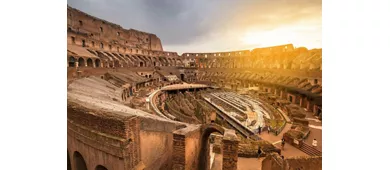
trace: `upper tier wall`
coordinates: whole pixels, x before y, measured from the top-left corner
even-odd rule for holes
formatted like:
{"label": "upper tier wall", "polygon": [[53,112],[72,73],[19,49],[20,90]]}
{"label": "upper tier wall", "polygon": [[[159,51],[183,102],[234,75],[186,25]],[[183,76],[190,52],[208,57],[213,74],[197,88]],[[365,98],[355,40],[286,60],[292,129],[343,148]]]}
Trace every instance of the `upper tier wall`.
{"label": "upper tier wall", "polygon": [[159,51],[164,51],[160,40],[156,35],[132,29],[127,30],[116,24],[111,23],[102,19],[97,18],[87,14],[72,7],[68,6],[67,11],[67,24],[68,30],[73,30],[79,32],[88,36],[93,39],[112,44],[136,48]]}

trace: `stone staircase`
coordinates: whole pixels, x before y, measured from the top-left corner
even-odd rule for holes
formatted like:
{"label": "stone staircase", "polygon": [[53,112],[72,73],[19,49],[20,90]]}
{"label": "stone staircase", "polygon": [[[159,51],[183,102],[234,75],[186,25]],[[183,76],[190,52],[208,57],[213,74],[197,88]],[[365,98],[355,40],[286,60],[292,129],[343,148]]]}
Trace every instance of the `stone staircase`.
{"label": "stone staircase", "polygon": [[301,151],[311,156],[322,156],[322,152],[318,150],[312,146],[309,145],[305,143],[304,144],[303,142],[302,147],[299,148]]}

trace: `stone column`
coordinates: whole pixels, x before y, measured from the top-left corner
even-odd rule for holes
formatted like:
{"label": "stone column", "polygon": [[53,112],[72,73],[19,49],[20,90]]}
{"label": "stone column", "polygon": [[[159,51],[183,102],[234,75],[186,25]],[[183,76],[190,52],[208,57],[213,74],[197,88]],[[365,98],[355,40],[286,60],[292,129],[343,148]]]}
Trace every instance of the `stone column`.
{"label": "stone column", "polygon": [[312,109],[310,101],[308,99],[307,104],[306,108],[307,110],[308,111],[312,111]]}
{"label": "stone column", "polygon": [[313,111],[314,115],[317,115],[318,113],[318,106],[316,105],[313,106]]}
{"label": "stone column", "polygon": [[223,161],[222,170],[237,170],[238,154],[238,148],[239,140],[237,136],[236,135],[234,130],[230,130],[226,129],[224,135],[222,142],[224,143],[222,145],[223,149]]}
{"label": "stone column", "polygon": [[130,142],[129,143],[125,152],[123,153],[127,153],[124,156],[125,165],[125,169],[132,169],[141,161],[140,150],[140,133],[139,135],[140,129],[140,119],[138,118],[134,118],[129,120],[125,121],[126,140]]}
{"label": "stone column", "polygon": [[295,104],[296,104],[296,96],[294,95],[289,94],[292,96],[292,103]]}
{"label": "stone column", "polygon": [[79,64],[77,60],[75,63],[75,66],[76,68],[79,67]]}
{"label": "stone column", "polygon": [[184,170],[185,168],[185,135],[179,134],[175,134],[174,132],[173,137],[173,153],[172,162],[173,166],[172,169],[175,170]]}

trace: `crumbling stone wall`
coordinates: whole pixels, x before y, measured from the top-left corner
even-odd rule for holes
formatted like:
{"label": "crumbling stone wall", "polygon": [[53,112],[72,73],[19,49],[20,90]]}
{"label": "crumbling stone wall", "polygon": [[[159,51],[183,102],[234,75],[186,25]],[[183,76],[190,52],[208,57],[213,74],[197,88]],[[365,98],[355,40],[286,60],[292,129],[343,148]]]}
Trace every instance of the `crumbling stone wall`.
{"label": "crumbling stone wall", "polygon": [[302,157],[293,157],[284,159],[282,158],[277,154],[270,154],[266,156],[266,157],[262,162],[262,170],[322,170],[322,157],[316,156],[310,157],[306,156]]}
{"label": "crumbling stone wall", "polygon": [[103,133],[115,136],[117,137],[126,138],[127,135],[125,129],[126,131],[126,126],[125,121],[117,117],[104,117],[103,115],[91,114],[85,109],[81,108],[77,108],[72,106],[68,106],[67,111],[67,117],[74,123],[82,125],[86,127],[97,131]]}
{"label": "crumbling stone wall", "polygon": [[[132,169],[140,163],[140,140],[139,136],[140,124],[138,117],[127,116],[123,116],[107,113],[93,113],[80,106],[74,105],[68,105],[68,148],[73,151],[81,151],[80,153],[85,157],[89,157],[94,164],[108,165],[105,167],[110,167],[115,166],[110,162],[105,162],[108,160],[102,159],[93,159],[94,155],[106,155],[108,154],[114,157],[113,160],[119,160],[115,162],[119,165],[124,165],[120,169]],[[87,146],[91,148],[87,150],[84,149]]]}
{"label": "crumbling stone wall", "polygon": [[233,130],[226,130],[222,142],[223,140],[223,162],[222,169],[225,170],[237,170],[238,154],[238,148],[239,142],[238,138]]}
{"label": "crumbling stone wall", "polygon": [[83,12],[72,7],[68,6],[67,11],[67,20],[68,32],[73,32],[83,36],[84,38],[88,38],[90,40],[95,40],[95,45],[98,46],[100,42],[104,42],[104,44],[111,44],[114,49],[117,47],[121,46],[120,49],[123,47],[132,47],[146,49],[150,50],[163,51],[160,39],[156,35],[132,29],[125,29],[118,25],[101,19],[87,14]]}
{"label": "crumbling stone wall", "polygon": [[192,126],[186,128],[180,129],[174,132],[173,135],[173,165],[172,169],[175,170],[193,170],[198,169],[198,163],[200,150],[201,132],[201,126]]}
{"label": "crumbling stone wall", "polygon": [[[199,126],[201,125],[193,126],[177,130],[173,134],[173,170],[187,170],[206,169],[202,166],[209,168],[209,162],[205,163],[201,163],[200,159],[204,160],[209,161],[209,151],[208,134],[210,130],[207,125]],[[220,132],[224,134],[223,140],[223,170],[237,170],[238,150],[238,146],[239,140],[236,135],[234,130],[225,129]],[[213,128],[218,125],[213,124],[209,127]],[[207,130],[205,136],[204,134],[205,129]],[[205,153],[199,153],[207,151]]]}
{"label": "crumbling stone wall", "polygon": [[295,169],[304,170],[322,170],[322,157],[315,156],[313,157],[294,157],[285,159],[285,162],[286,170],[297,170]]}
{"label": "crumbling stone wall", "polygon": [[97,133],[73,123],[70,121],[68,121],[67,140],[67,148],[69,152],[70,156],[70,160],[72,168],[70,169],[76,169],[74,158],[74,154],[76,151],[81,154],[85,162],[88,169],[95,169],[96,165],[101,165],[109,169],[126,170],[125,165],[126,163],[123,159],[124,155],[129,154],[129,152],[120,147],[126,145],[125,140],[115,138]]}

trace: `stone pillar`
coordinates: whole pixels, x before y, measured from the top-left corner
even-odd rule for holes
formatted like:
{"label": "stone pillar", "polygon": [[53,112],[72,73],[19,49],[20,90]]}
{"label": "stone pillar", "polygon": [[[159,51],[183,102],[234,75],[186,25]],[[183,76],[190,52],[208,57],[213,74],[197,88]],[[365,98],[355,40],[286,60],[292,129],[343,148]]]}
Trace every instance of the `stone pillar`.
{"label": "stone pillar", "polygon": [[141,160],[140,151],[140,133],[139,135],[140,129],[140,119],[138,118],[135,118],[128,120],[125,122],[126,128],[125,126],[126,136],[126,140],[129,141],[128,148],[127,146],[127,151],[125,151],[124,159],[125,163],[125,169],[132,169],[139,164]]}
{"label": "stone pillar", "polygon": [[303,97],[301,95],[300,100],[300,107],[303,107]]}
{"label": "stone pillar", "polygon": [[291,95],[292,97],[292,103],[295,104],[296,104],[296,96],[295,95]]}
{"label": "stone pillar", "polygon": [[280,98],[284,99],[283,98],[283,90],[281,90],[280,93]]}
{"label": "stone pillar", "polygon": [[314,115],[318,115],[318,106],[316,105],[313,106],[313,111]]}
{"label": "stone pillar", "polygon": [[307,104],[306,107],[307,111],[312,111],[312,106],[311,108],[312,105],[309,100],[307,100]]}
{"label": "stone pillar", "polygon": [[172,161],[173,165],[172,169],[175,170],[184,170],[185,168],[185,135],[179,134],[175,134],[174,132],[173,137],[173,152]]}
{"label": "stone pillar", "polygon": [[238,148],[239,140],[237,136],[236,135],[234,130],[230,130],[226,129],[224,135],[222,142],[223,142],[223,152],[222,150],[223,156],[223,161],[222,170],[237,170],[238,154]]}
{"label": "stone pillar", "polygon": [[103,62],[101,60],[100,64],[100,68],[101,66],[103,69],[104,65],[103,67]]}
{"label": "stone pillar", "polygon": [[76,68],[79,67],[79,64],[77,60],[75,63],[75,66]]}

